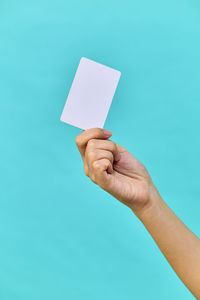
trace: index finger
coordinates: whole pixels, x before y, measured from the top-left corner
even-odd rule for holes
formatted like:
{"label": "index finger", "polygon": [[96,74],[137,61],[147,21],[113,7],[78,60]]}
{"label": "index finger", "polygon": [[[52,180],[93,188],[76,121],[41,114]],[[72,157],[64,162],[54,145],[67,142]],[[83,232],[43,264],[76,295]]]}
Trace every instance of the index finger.
{"label": "index finger", "polygon": [[82,157],[83,159],[84,157],[84,155],[87,144],[90,139],[108,139],[112,134],[111,132],[105,129],[99,128],[92,128],[84,131],[82,133],[77,136],[76,135],[75,141],[80,153]]}

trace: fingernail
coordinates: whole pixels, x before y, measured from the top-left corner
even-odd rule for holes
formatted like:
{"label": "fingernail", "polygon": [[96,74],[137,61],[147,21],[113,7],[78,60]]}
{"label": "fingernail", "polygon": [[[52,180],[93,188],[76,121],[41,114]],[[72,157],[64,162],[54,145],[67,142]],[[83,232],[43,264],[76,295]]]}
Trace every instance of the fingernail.
{"label": "fingernail", "polygon": [[108,137],[112,135],[112,132],[109,131],[105,129],[103,129],[104,135]]}

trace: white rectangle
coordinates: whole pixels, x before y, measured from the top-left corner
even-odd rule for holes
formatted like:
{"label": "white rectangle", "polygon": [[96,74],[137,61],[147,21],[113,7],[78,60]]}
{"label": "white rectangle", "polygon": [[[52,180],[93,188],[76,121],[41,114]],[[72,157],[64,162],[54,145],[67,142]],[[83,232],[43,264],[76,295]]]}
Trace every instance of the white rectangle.
{"label": "white rectangle", "polygon": [[120,78],[121,72],[86,58],[82,56],[77,70],[65,105],[61,117],[61,121],[85,130],[86,129],[98,127],[99,128],[103,128],[111,103]]}

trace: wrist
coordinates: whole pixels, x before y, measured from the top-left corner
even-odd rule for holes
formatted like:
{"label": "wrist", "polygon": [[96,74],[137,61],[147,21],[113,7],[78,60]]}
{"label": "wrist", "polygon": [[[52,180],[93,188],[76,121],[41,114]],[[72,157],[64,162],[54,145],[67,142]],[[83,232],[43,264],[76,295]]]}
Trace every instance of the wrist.
{"label": "wrist", "polygon": [[131,207],[131,209],[136,216],[143,222],[143,220],[149,215],[153,213],[151,212],[157,209],[155,208],[160,206],[160,205],[163,201],[158,191],[154,185],[152,181],[151,181],[148,186],[148,196],[145,202],[141,204],[133,207]]}

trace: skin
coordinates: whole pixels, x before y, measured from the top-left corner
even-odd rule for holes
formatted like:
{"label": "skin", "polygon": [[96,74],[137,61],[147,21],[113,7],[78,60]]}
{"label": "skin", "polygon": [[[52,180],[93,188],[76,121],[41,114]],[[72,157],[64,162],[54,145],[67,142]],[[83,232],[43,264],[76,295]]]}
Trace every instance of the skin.
{"label": "skin", "polygon": [[144,225],[164,255],[171,266],[179,277],[196,298],[200,300],[200,239],[191,232],[166,204],[162,199],[153,183],[149,174],[143,164],[124,148],[110,140],[112,133],[104,129],[97,128],[93,128],[84,131],[76,137],[75,141],[84,163],[84,172],[92,181],[124,204],[128,206]]}

